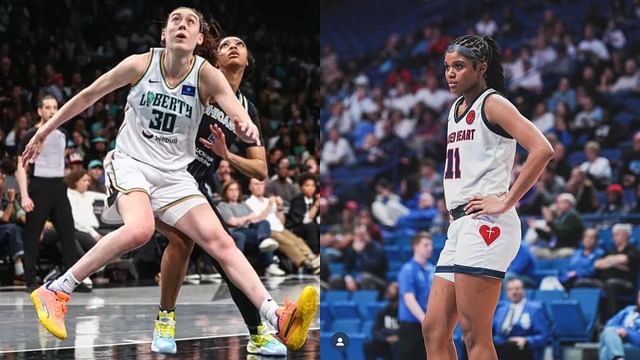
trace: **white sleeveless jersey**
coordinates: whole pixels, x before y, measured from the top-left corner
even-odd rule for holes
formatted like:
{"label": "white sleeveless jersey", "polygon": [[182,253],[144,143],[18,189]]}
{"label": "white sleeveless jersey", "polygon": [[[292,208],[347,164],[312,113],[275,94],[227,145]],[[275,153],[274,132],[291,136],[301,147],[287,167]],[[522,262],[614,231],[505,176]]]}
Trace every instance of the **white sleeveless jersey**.
{"label": "white sleeveless jersey", "polygon": [[163,170],[170,171],[184,169],[195,157],[195,139],[205,106],[201,103],[198,88],[198,73],[205,60],[199,56],[195,56],[190,70],[175,87],[170,87],[166,82],[160,65],[164,48],[150,48],[151,57],[147,69],[138,82],[131,87],[127,100],[124,119],[116,139],[116,149],[139,161]]}
{"label": "white sleeveless jersey", "polygon": [[489,123],[484,112],[484,103],[487,97],[494,93],[499,94],[493,89],[488,88],[477,97],[461,116],[456,116],[458,107],[462,103],[463,97],[458,98],[451,107],[448,118],[446,162],[443,176],[446,206],[450,210],[467,203],[470,197],[477,195],[497,195],[508,192],[509,188],[516,147],[516,141],[500,127]]}

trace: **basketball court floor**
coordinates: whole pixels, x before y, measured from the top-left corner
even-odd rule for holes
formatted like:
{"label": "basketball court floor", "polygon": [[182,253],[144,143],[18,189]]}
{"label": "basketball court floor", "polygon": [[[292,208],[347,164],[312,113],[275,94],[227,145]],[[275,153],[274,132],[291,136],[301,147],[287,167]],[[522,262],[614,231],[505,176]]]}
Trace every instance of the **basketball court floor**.
{"label": "basketball court floor", "polygon": [[[176,311],[176,336],[178,351],[177,355],[164,355],[151,352],[150,346],[160,291],[158,286],[119,287],[94,289],[92,293],[76,293],[70,302],[66,322],[68,339],[61,341],[49,334],[39,323],[28,294],[22,290],[2,289],[0,293],[0,359],[231,359],[268,359],[246,354],[247,332],[241,316],[231,298],[226,284],[218,282],[205,285],[186,285],[182,288]],[[292,275],[284,278],[265,279],[265,284],[278,303],[282,304],[287,295],[294,301],[305,285],[312,285],[319,289],[318,277]],[[303,349],[288,354],[287,359],[319,359],[319,314],[312,324],[310,335]]]}

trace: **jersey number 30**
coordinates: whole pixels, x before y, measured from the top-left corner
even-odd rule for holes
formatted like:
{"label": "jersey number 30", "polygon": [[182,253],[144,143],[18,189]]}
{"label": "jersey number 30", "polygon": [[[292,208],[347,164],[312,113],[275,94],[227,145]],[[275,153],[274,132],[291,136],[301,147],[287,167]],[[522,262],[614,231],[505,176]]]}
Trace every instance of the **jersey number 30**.
{"label": "jersey number 30", "polygon": [[460,159],[459,148],[447,149],[447,155],[445,169],[445,173],[444,175],[445,179],[458,179],[461,177],[460,164]]}
{"label": "jersey number 30", "polygon": [[176,115],[159,111],[154,109],[152,112],[155,118],[150,121],[149,128],[156,130],[160,130],[160,131],[172,133],[174,129],[176,119]]}

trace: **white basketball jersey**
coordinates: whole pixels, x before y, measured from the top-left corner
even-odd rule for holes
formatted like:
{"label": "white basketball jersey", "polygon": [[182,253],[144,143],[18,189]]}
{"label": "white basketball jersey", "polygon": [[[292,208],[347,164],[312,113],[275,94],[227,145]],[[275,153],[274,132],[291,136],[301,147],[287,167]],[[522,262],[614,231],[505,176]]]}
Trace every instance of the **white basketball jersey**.
{"label": "white basketball jersey", "polygon": [[205,61],[202,57],[196,55],[191,65],[191,69],[176,86],[170,87],[166,82],[160,65],[164,48],[151,48],[151,59],[145,72],[139,81],[131,87],[127,100],[124,119],[116,139],[116,149],[139,161],[163,170],[172,170],[186,169],[187,165],[195,158],[195,138],[205,106],[201,103],[198,88],[198,75],[200,68]]}
{"label": "white basketball jersey", "polygon": [[500,127],[489,123],[484,112],[484,105],[485,99],[496,91],[489,88],[479,95],[460,117],[456,116],[457,110],[464,98],[457,98],[449,112],[448,121],[446,159],[443,179],[446,204],[447,208],[451,210],[468,202],[470,197],[477,195],[495,195],[506,193],[509,189],[512,168],[515,155],[516,141]]}

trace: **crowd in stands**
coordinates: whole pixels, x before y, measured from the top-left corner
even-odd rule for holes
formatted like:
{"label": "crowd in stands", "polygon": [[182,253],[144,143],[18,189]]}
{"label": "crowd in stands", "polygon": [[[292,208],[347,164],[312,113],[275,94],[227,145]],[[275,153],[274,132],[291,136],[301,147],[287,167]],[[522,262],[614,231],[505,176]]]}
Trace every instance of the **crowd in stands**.
{"label": "crowd in stands", "polygon": [[[314,274],[319,273],[319,203],[317,195],[319,172],[319,76],[317,27],[305,22],[305,17],[287,19],[277,4],[238,2],[225,4],[194,1],[191,5],[219,23],[223,34],[243,37],[255,58],[255,66],[245,78],[240,91],[257,106],[262,134],[266,148],[269,176],[265,182],[248,179],[224,161],[207,184],[210,194],[220,205],[221,212],[238,245],[248,257],[255,255],[252,263],[261,274],[276,276],[299,271]],[[140,0],[128,1],[90,2],[72,0],[63,2],[0,1],[0,191],[0,264],[1,284],[24,281],[21,232],[25,217],[14,173],[23,135],[38,122],[37,102],[47,95],[53,96],[59,108],[73,96],[130,54],[147,52],[150,47],[160,47],[161,30],[169,11],[180,4],[154,3]],[[128,91],[126,87],[111,93],[64,125],[68,140],[65,156],[65,172],[74,221],[77,250],[81,255],[113,228],[99,221],[106,200],[103,163],[106,153],[115,147],[115,138],[122,119]],[[47,221],[40,242],[41,251],[39,262],[40,278],[48,278],[61,270],[59,243],[53,226]],[[152,241],[152,260],[145,259],[145,265],[153,268],[138,273],[156,273],[159,269],[161,250],[167,243],[157,234]],[[190,279],[212,271],[211,262],[194,255],[189,274]],[[136,251],[123,256],[135,259]]]}
{"label": "crowd in stands", "polygon": [[[399,305],[398,318],[402,315],[403,272],[415,259],[411,239],[422,231],[431,231],[434,252],[428,263],[435,264],[445,242],[449,216],[443,202],[442,180],[448,109],[455,98],[446,88],[442,60],[448,42],[463,33],[494,36],[500,46],[509,99],[548,138],[554,149],[554,157],[539,180],[517,205],[523,227],[522,245],[508,272],[494,322],[495,344],[504,358],[540,359],[546,347],[562,337],[552,329],[555,321],[542,292],[536,300],[524,295],[536,291],[558,291],[558,299],[572,298],[574,291],[585,287],[601,296],[594,329],[579,341],[597,341],[601,335],[603,359],[611,359],[632,348],[640,349],[640,323],[636,321],[639,289],[640,149],[640,73],[637,52],[640,45],[640,3],[622,0],[610,1],[582,1],[480,2],[460,16],[451,9],[424,17],[402,14],[414,20],[379,42],[356,29],[364,44],[355,51],[348,51],[347,40],[328,31],[321,53],[322,131],[321,250],[328,269],[321,276],[328,291],[378,289],[380,301],[400,283],[400,305],[389,299],[379,316],[362,316],[364,336],[372,342],[365,346],[366,359],[399,358],[395,335],[404,320],[387,321]],[[417,14],[432,14],[427,9],[447,9],[446,1],[412,5]],[[518,177],[527,153],[518,149],[512,179]],[[346,3],[328,1],[331,14],[350,9]],[[372,215],[366,224],[358,213],[363,211]],[[334,331],[330,315],[323,331]],[[367,323],[375,319],[375,329],[369,334]],[[364,12],[362,19],[375,19],[374,15]],[[386,282],[366,282],[371,276]],[[427,275],[423,285],[431,286]],[[417,319],[422,313],[410,311]],[[390,8],[388,19],[395,19]]]}

